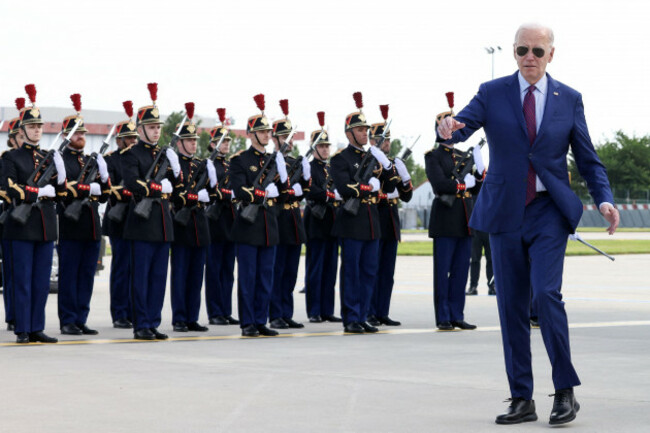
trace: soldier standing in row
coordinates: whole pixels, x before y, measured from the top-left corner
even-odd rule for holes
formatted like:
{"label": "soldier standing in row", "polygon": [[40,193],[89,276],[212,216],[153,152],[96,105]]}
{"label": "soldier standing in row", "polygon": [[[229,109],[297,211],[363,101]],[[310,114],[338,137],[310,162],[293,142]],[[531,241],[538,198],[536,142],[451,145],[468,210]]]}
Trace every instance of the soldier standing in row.
{"label": "soldier standing in row", "polygon": [[[103,234],[109,237],[112,253],[110,275],[110,306],[111,316],[114,328],[123,329],[132,329],[131,313],[132,309],[129,295],[130,273],[130,242],[123,238],[125,215],[133,194],[123,185],[122,168],[125,152],[138,141],[138,136],[133,118],[133,101],[124,101],[123,104],[128,120],[119,122],[116,127],[116,138],[117,150],[111,153],[105,158],[108,168],[112,186],[110,200],[105,212],[103,223]],[[123,209],[116,217],[112,211],[115,207]]]}
{"label": "soldier standing in row", "polygon": [[[110,181],[107,166],[101,154],[95,154],[94,158],[83,154],[86,143],[86,130],[81,113],[81,94],[72,94],[71,99],[77,113],[63,119],[62,131],[70,143],[61,151],[67,177],[67,194],[61,199],[57,208],[59,227],[59,239],[57,247],[59,268],[58,281],[59,292],[58,297],[58,311],[61,333],[65,335],[96,335],[98,331],[88,328],[86,323],[90,309],[90,302],[92,295],[101,239],[101,226],[98,208],[100,202],[106,202],[110,191]],[[69,207],[77,201],[81,201],[82,205],[78,214],[74,216],[69,215]],[[97,170],[93,173],[88,173],[87,168],[96,164]],[[75,124],[79,125],[76,131],[71,135],[72,129]]]}
{"label": "soldier standing in row", "polygon": [[306,276],[305,281],[307,314],[311,323],[320,323],[324,321],[335,322],[342,322],[339,317],[334,316],[335,298],[335,289],[338,261],[338,239],[332,235],[336,212],[341,202],[341,197],[334,188],[328,161],[330,153],[330,145],[328,133],[324,130],[325,120],[325,112],[318,112],[317,115],[321,129],[311,133],[311,144],[314,149],[311,165],[312,180],[310,189],[306,196],[307,200],[304,219],[307,236],[306,257]]}
{"label": "soldier standing in row", "polygon": [[[288,170],[289,181],[280,192],[278,211],[278,223],[280,243],[276,248],[273,285],[270,307],[270,327],[278,329],[295,328],[304,328],[303,324],[297,322],[292,319],[294,311],[293,292],[296,283],[302,245],[306,240],[306,235],[299,204],[305,193],[309,192],[311,169],[307,158],[300,157],[300,162],[288,155],[293,148],[293,139],[287,143],[286,155],[285,159],[287,170],[296,167],[297,174]],[[292,126],[288,116],[289,111],[288,100],[284,99],[279,102],[285,118],[273,123],[273,137],[276,152],[280,152],[292,130]]]}
{"label": "soldier standing in row", "polygon": [[232,228],[236,213],[233,201],[235,198],[230,187],[229,162],[227,156],[230,151],[231,140],[226,124],[226,108],[218,108],[217,111],[221,125],[216,126],[210,131],[211,139],[208,151],[213,152],[216,146],[221,142],[214,164],[219,185],[215,191],[211,210],[208,214],[208,220],[210,227],[211,242],[208,248],[205,275],[205,291],[206,307],[210,325],[236,325],[240,322],[232,317],[232,292],[234,281],[235,247],[232,235]]}

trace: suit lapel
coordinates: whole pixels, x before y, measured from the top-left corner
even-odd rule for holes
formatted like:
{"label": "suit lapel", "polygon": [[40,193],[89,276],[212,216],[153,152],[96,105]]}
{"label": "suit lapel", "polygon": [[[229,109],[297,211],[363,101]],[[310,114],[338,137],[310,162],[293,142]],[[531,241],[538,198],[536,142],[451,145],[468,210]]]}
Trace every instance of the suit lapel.
{"label": "suit lapel", "polygon": [[525,121],[523,114],[523,107],[521,102],[520,93],[519,83],[518,78],[518,72],[516,72],[506,83],[509,88],[508,91],[508,96],[517,120],[521,127],[525,135],[527,136],[527,131]]}
{"label": "suit lapel", "polygon": [[534,146],[538,143],[551,123],[553,115],[556,105],[559,94],[559,87],[556,81],[552,79],[551,75],[547,75],[548,81],[547,87],[546,102],[543,115],[542,122],[535,141],[532,146]]}

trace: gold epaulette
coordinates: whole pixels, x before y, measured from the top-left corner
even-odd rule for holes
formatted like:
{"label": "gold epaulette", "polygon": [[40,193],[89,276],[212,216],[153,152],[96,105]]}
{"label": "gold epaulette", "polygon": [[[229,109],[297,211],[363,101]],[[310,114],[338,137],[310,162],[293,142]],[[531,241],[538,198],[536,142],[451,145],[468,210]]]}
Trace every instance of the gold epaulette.
{"label": "gold epaulette", "polygon": [[240,154],[246,150],[247,149],[242,149],[238,151],[229,157],[230,161],[231,160],[236,157],[240,155]]}

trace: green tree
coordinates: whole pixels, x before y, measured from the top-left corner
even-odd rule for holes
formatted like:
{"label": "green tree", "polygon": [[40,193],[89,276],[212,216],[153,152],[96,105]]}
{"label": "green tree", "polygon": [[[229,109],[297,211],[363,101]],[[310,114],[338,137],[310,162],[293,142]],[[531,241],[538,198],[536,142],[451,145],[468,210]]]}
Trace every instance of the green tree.
{"label": "green tree", "polygon": [[[404,160],[405,165],[411,176],[412,183],[414,187],[419,185],[426,180],[426,173],[425,168],[415,162],[412,156],[405,161]],[[400,139],[396,139],[391,141],[391,149],[389,153],[390,157],[401,156],[403,146]]]}

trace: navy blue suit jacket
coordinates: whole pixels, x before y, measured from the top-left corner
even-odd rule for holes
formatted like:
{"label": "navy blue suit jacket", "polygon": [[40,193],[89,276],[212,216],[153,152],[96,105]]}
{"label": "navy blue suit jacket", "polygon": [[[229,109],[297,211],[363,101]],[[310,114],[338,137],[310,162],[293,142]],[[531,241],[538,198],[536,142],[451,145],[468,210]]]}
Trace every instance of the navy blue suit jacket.
{"label": "navy blue suit jacket", "polygon": [[606,170],[596,154],[589,135],[585,119],[582,98],[580,93],[548,76],[547,98],[542,122],[533,145],[529,144],[521,100],[517,73],[481,84],[477,94],[455,119],[466,124],[465,128],[455,131],[448,143],[464,142],[478,129],[483,127],[489,144],[490,166],[470,221],[470,226],[475,229],[491,233],[517,231],[522,225],[525,206],[528,167],[530,162],[558,208],[566,218],[570,231],[574,232],[581,218],[583,209],[582,203],[570,188],[567,165],[567,154],[570,146],[580,173],[583,177],[596,204],[613,201]]}

